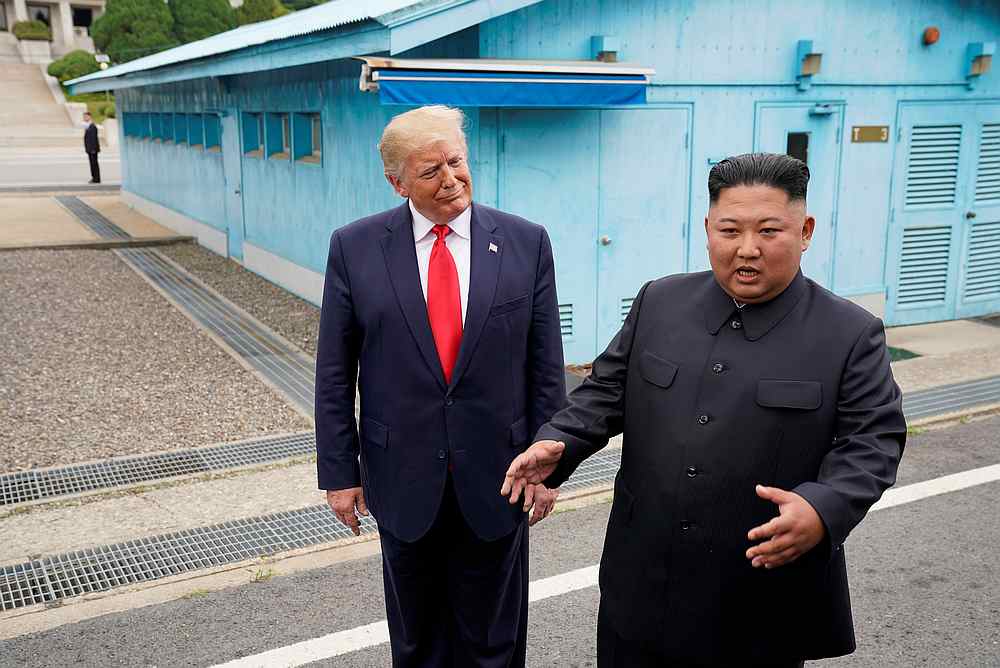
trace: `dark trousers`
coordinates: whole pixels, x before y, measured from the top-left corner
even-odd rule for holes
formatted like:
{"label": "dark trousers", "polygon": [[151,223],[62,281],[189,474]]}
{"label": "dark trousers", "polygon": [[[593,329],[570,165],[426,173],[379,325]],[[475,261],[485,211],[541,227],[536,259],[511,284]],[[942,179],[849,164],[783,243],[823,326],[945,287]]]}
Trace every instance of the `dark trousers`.
{"label": "dark trousers", "polygon": [[509,535],[492,542],[481,541],[467,525],[462,515],[449,478],[439,513],[430,531],[416,542],[404,542],[381,530],[384,587],[393,664],[396,668],[426,667],[497,668],[516,668],[525,666],[528,602],[528,529],[525,521]]}
{"label": "dark trousers", "polygon": [[88,156],[90,165],[90,169],[92,180],[96,183],[100,183],[101,179],[98,161],[98,152],[88,152]]}
{"label": "dark trousers", "polygon": [[[637,647],[635,643],[625,640],[616,632],[607,616],[605,609],[601,605],[598,615],[597,648],[597,668],[688,668],[685,664],[681,664],[646,648]],[[759,668],[803,668],[804,661],[792,661],[790,662],[778,662],[765,666],[753,665]]]}

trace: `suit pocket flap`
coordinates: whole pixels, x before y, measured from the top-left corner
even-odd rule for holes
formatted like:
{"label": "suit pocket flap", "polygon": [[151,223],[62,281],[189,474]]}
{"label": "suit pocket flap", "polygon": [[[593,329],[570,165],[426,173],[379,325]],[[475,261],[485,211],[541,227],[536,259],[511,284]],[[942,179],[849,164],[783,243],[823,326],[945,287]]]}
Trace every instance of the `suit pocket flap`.
{"label": "suit pocket flap", "polygon": [[822,387],[821,383],[814,381],[782,380],[759,380],[756,400],[759,406],[774,408],[785,408],[805,410],[815,410],[822,404]]}
{"label": "suit pocket flap", "polygon": [[510,426],[510,443],[512,447],[522,448],[527,444],[528,438],[528,426],[526,417],[522,417]]}
{"label": "suit pocket flap", "polygon": [[383,448],[387,447],[389,432],[389,428],[371,418],[361,417],[361,439],[368,442]]}
{"label": "suit pocket flap", "polygon": [[498,315],[508,313],[522,307],[527,304],[530,296],[529,293],[516,298],[493,306],[490,311],[490,315]]}
{"label": "suit pocket flap", "polygon": [[653,384],[663,388],[668,388],[673,382],[678,369],[677,365],[667,360],[661,358],[649,352],[643,352],[639,361],[639,370],[640,374],[644,379]]}

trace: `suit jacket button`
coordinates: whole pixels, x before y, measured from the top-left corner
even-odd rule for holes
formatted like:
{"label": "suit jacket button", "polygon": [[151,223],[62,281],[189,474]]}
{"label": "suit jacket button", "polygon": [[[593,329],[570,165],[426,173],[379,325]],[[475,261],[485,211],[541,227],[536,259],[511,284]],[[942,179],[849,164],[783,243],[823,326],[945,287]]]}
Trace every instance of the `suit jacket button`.
{"label": "suit jacket button", "polygon": [[737,319],[733,319],[730,324],[733,329],[740,329],[742,326],[742,322]]}
{"label": "suit jacket button", "polygon": [[684,520],[680,522],[680,528],[685,531],[689,530],[691,528],[692,524],[689,520]]}
{"label": "suit jacket button", "polygon": [[446,457],[446,451],[440,448],[437,452],[437,458],[440,460],[444,460]]}
{"label": "suit jacket button", "polygon": [[445,404],[447,406],[451,406],[454,404],[454,400],[450,397],[448,397],[447,399],[446,397]]}
{"label": "suit jacket button", "polygon": [[725,368],[723,364],[721,363],[715,363],[712,367],[712,371],[717,374],[721,373],[723,372]]}
{"label": "suit jacket button", "polygon": [[699,424],[704,425],[708,424],[710,420],[709,416],[704,414],[700,416],[699,416],[698,420]]}
{"label": "suit jacket button", "polygon": [[691,478],[697,477],[698,473],[698,472],[696,468],[692,466],[688,466],[686,470],[686,475]]}

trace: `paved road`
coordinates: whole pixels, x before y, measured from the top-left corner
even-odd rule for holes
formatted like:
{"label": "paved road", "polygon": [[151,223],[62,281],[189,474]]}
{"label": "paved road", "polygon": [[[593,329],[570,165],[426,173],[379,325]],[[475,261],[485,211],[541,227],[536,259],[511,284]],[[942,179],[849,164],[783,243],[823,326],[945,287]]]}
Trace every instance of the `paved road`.
{"label": "paved road", "polygon": [[[884,666],[1000,666],[1000,482],[994,482],[875,512],[852,535],[847,546],[859,651],[850,658],[808,664],[839,667]],[[267,581],[98,618],[0,642],[0,666],[208,666],[384,619],[379,559],[372,557],[294,575],[277,576]],[[529,666],[594,666],[597,588],[592,587],[533,603],[529,636]],[[1000,462],[1000,417],[912,437],[900,472],[899,486]],[[538,580],[598,562],[610,506],[602,504],[554,515],[532,532],[532,580]],[[381,645],[311,665],[357,667],[388,665],[388,647]]]}
{"label": "paved road", "polygon": [[[81,148],[77,152],[42,150],[32,152],[25,149],[7,149],[0,152],[0,186],[27,185],[49,185],[54,184],[69,185],[86,184],[90,177],[88,158]],[[118,152],[102,151],[99,159],[103,183],[121,183],[121,160]]]}

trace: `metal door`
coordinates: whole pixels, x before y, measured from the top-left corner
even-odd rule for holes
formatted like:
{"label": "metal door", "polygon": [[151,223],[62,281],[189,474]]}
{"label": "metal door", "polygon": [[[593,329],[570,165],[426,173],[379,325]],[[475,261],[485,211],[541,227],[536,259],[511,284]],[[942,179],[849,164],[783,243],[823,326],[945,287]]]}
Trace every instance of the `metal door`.
{"label": "metal door", "polygon": [[565,361],[580,363],[592,361],[596,348],[596,256],[598,224],[598,150],[599,112],[595,110],[503,110],[500,115],[501,145],[499,207],[546,227],[553,246]]}
{"label": "metal door", "polygon": [[817,220],[812,241],[802,260],[802,270],[805,275],[825,287],[832,285],[834,267],[833,252],[836,237],[837,199],[840,165],[840,147],[842,135],[843,105],[839,103],[763,103],[757,105],[756,114],[754,150],[759,151],[792,155],[806,162],[810,170],[810,179],[807,196],[807,210]]}
{"label": "metal door", "polygon": [[597,312],[597,351],[602,351],[620,328],[639,289],[647,280],[684,271],[685,237],[688,215],[689,180],[689,111],[687,107],[666,108],[603,110],[600,117],[600,205],[598,253]]}
{"label": "metal door", "polygon": [[972,316],[1000,310],[1000,132],[1000,105],[955,104],[905,105],[900,112],[900,141],[895,157],[887,277],[889,288],[886,319],[889,324],[900,325]]}
{"label": "metal door", "polygon": [[225,203],[229,256],[242,261],[243,255],[244,227],[244,217],[242,187],[242,152],[240,138],[239,119],[240,115],[237,110],[231,110],[221,118],[222,132],[221,142],[223,154],[223,165],[226,188]]}

